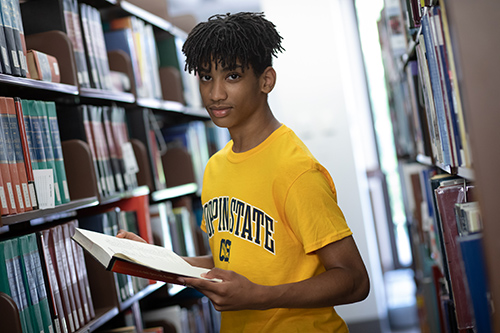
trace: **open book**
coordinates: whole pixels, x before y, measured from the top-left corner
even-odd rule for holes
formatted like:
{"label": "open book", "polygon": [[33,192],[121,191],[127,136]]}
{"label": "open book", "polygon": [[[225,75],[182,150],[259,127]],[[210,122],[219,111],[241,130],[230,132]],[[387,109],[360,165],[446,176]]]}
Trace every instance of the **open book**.
{"label": "open book", "polygon": [[126,274],[154,280],[162,281],[176,284],[180,284],[176,277],[192,277],[204,279],[200,275],[209,271],[208,269],[192,266],[171,250],[158,246],[149,244],[111,236],[100,233],[78,228],[77,227],[75,233],[72,238],[102,264],[108,270],[118,273]]}

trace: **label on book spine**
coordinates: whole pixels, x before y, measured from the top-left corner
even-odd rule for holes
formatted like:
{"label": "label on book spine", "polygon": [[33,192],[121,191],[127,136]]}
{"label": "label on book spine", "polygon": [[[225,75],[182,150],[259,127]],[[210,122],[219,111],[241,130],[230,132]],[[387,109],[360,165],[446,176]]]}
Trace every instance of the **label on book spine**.
{"label": "label on book spine", "polygon": [[0,186],[0,198],[1,204],[3,208],[8,208],[8,204],[6,199],[4,191],[4,187],[2,186]]}

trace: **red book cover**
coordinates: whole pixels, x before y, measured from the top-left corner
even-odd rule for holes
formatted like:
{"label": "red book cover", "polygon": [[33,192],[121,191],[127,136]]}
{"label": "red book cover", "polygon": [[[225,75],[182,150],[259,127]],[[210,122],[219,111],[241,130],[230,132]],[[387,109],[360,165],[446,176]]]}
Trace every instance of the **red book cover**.
{"label": "red book cover", "polygon": [[457,240],[458,235],[458,228],[455,215],[455,204],[467,201],[468,194],[467,187],[462,184],[456,184],[450,185],[439,186],[435,191],[436,200],[441,221],[443,238],[451,284],[452,297],[455,305],[457,324],[459,330],[469,329],[474,327],[474,319],[467,295],[467,287],[462,276],[464,275],[461,264],[461,257]]}
{"label": "red book cover", "polygon": [[27,181],[30,198],[33,209],[37,209],[38,207],[36,196],[34,177],[32,166],[31,156],[30,154],[27,134],[24,118],[25,120],[24,113],[22,107],[21,101],[18,97],[14,98],[15,103],[15,107],[19,129],[19,131],[24,158]]}
{"label": "red book cover", "polygon": [[[6,188],[5,187],[3,181],[2,174],[0,171],[0,209],[1,215],[8,215],[9,213],[8,198],[7,194],[8,195],[5,191]],[[0,225],[1,227],[1,222]]]}
{"label": "red book cover", "polygon": [[[27,173],[26,171],[25,154],[22,142],[22,134],[19,129],[19,122],[16,110],[14,98],[5,97],[5,101],[9,118],[10,130],[15,157],[15,163],[17,170],[21,189],[23,202],[25,211],[32,211],[31,197],[28,185]],[[26,132],[23,130],[25,139],[26,141]],[[29,156],[29,150],[26,150],[27,156]]]}
{"label": "red book cover", "polygon": [[53,313],[56,332],[60,332],[67,333],[70,327],[65,315],[62,298],[61,291],[59,287],[59,283],[57,279],[56,268],[52,259],[51,248],[50,235],[50,229],[39,232],[43,261],[45,270],[48,277],[47,286],[48,286],[47,290],[49,295],[51,295],[50,300],[51,301],[50,305]]}
{"label": "red book cover", "polygon": [[11,133],[10,118],[5,97],[0,97],[0,110],[1,124],[3,133],[4,145],[6,152],[11,180],[11,185],[17,213],[25,212],[25,208],[24,201],[21,188],[21,184],[19,178],[18,169],[16,163],[16,155]]}

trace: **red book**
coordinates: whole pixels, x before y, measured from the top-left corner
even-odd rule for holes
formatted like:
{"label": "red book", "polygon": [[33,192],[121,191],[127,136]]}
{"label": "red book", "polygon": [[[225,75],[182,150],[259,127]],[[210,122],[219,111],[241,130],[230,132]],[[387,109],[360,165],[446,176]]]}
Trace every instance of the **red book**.
{"label": "red book", "polygon": [[31,204],[33,209],[37,209],[38,205],[36,195],[34,177],[32,166],[31,156],[30,154],[27,133],[24,119],[25,119],[20,98],[14,98],[17,118],[18,123],[21,142],[22,147],[25,161],[25,165],[27,180],[28,188],[30,196]]}
{"label": "red book", "polygon": [[[8,198],[7,194],[8,195],[5,191],[6,187],[4,185],[2,175],[0,171],[0,209],[1,215],[8,215],[9,213]],[[1,227],[1,223],[0,225]]]}
{"label": "red book", "polygon": [[453,185],[441,185],[435,190],[435,194],[442,228],[442,233],[451,285],[452,296],[455,307],[458,330],[464,330],[474,328],[474,317],[472,311],[471,305],[468,300],[467,292],[467,287],[463,278],[464,274],[461,264],[461,255],[459,251],[459,245],[457,241],[458,233],[458,228],[455,215],[455,204],[469,201],[471,189],[463,184],[457,184]]}
{"label": "red book", "polygon": [[[32,211],[31,197],[29,189],[26,169],[25,156],[29,157],[29,150],[26,150],[26,155],[24,151],[21,137],[24,136],[24,140],[26,140],[26,132],[20,133],[19,120],[16,112],[16,108],[14,98],[7,97],[4,99],[8,115],[12,143],[14,148],[15,166],[17,170],[24,208],[25,211]],[[22,121],[23,117],[21,117]]]}
{"label": "red book", "polygon": [[10,173],[12,190],[15,203],[17,211],[15,212],[20,213],[25,212],[25,206],[21,188],[18,169],[16,161],[16,156],[15,147],[13,143],[11,131],[10,118],[9,112],[7,106],[6,97],[0,97],[0,115],[4,141],[4,145],[6,152],[8,163],[8,168]]}

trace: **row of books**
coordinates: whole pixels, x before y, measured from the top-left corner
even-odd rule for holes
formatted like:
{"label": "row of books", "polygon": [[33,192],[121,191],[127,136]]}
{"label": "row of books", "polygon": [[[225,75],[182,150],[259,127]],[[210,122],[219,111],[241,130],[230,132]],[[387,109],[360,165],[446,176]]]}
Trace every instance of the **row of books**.
{"label": "row of books", "polygon": [[[467,130],[464,119],[456,73],[455,63],[444,4],[430,7],[419,4],[403,2],[397,6],[403,11],[403,15],[395,15],[392,19],[402,21],[396,24],[386,21],[390,19],[383,15],[379,23],[379,32],[385,69],[391,89],[389,93],[391,98],[391,111],[395,120],[394,128],[396,141],[396,147],[399,155],[413,157],[420,155],[429,157],[434,163],[447,167],[464,167],[468,168],[472,167]],[[390,33],[387,25],[401,27],[400,34]],[[408,30],[409,19],[418,29]],[[405,27],[407,32],[408,38],[401,30]],[[396,36],[400,42],[395,43]]]}
{"label": "row of books", "polygon": [[23,332],[74,332],[94,318],[95,312],[88,282],[88,274],[85,264],[83,250],[70,240],[70,236],[79,223],[75,220],[38,232],[0,242],[0,285],[1,291],[9,295],[15,302],[19,311],[19,315]]}
{"label": "row of books", "polygon": [[[199,96],[196,77],[185,72],[183,66],[183,56],[181,52],[182,40],[178,37],[164,36],[157,40],[152,25],[134,16],[126,16],[103,21],[99,10],[87,4],[79,4],[77,0],[65,0],[59,1],[40,0],[21,3],[22,22],[27,35],[54,30],[62,31],[68,35],[74,49],[77,76],[80,87],[107,90],[122,90],[134,92],[138,98],[163,100],[165,95],[169,98],[199,108],[201,104]],[[108,55],[112,51],[122,51],[130,58],[133,74],[128,83],[119,88],[120,84],[115,84],[119,75],[116,71],[111,70]],[[46,15],[52,19],[41,21],[37,19],[41,15]],[[164,80],[159,76],[163,68],[169,68],[165,71]],[[172,90],[180,93],[171,94]]]}
{"label": "row of books", "polygon": [[0,135],[0,191],[2,215],[15,214],[39,208],[46,208],[65,203],[70,201],[60,137],[55,103],[6,97],[0,97],[0,127],[2,131]]}
{"label": "row of books", "polygon": [[422,299],[420,311],[422,327],[422,331],[451,332],[474,329],[483,332],[490,332],[488,312],[489,314],[488,286],[481,248],[482,232],[481,216],[474,192],[474,185],[457,176],[437,172],[435,168],[427,167],[417,163],[408,163],[401,166],[406,198],[407,215],[411,217],[410,225],[417,282],[418,296]]}
{"label": "row of books", "polygon": [[79,106],[60,106],[57,113],[61,131],[60,135],[62,140],[78,139],[84,141],[89,145],[95,170],[99,195],[104,198],[136,188],[137,184],[135,154],[131,153],[130,139],[128,131],[125,111],[124,107],[110,106],[77,105]]}

